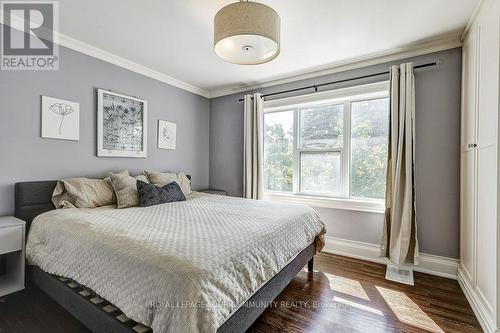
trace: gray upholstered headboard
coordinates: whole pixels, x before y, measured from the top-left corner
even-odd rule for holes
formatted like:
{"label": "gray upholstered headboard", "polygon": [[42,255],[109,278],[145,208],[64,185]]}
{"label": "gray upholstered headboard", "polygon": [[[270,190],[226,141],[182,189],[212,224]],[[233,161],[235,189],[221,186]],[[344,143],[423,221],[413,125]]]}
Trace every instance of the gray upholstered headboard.
{"label": "gray upholstered headboard", "polygon": [[[28,231],[32,221],[37,216],[48,211],[55,209],[55,207],[51,200],[52,194],[56,185],[57,181],[53,180],[51,181],[36,181],[15,183],[15,216],[20,219],[26,221],[26,232]],[[191,175],[186,176],[191,180]]]}
{"label": "gray upholstered headboard", "polygon": [[31,182],[21,182],[15,184],[15,216],[20,219],[26,221],[26,230],[27,232],[33,219],[37,216],[48,211],[55,209],[55,207],[51,200],[52,194],[56,185],[57,181],[35,181]]}

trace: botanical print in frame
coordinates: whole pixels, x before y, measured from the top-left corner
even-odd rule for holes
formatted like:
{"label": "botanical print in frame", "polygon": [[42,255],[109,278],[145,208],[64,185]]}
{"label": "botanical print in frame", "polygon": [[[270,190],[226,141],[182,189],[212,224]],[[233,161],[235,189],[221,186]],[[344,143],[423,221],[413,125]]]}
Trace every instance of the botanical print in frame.
{"label": "botanical print in frame", "polygon": [[158,148],[163,149],[167,149],[176,150],[176,123],[169,122],[160,120],[158,122]]}
{"label": "botanical print in frame", "polygon": [[79,139],[79,103],[69,101],[46,96],[42,96],[41,105],[41,134],[42,138],[48,138],[78,141]]}
{"label": "botanical print in frame", "polygon": [[137,98],[116,93],[98,88],[98,105],[97,152],[99,157],[134,157],[143,158],[147,156],[147,102]]}

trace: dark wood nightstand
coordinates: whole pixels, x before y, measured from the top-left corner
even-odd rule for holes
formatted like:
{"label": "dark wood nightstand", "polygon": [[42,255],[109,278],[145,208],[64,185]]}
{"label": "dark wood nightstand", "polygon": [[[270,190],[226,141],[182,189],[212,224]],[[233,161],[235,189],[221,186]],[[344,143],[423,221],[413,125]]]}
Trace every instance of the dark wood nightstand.
{"label": "dark wood nightstand", "polygon": [[200,190],[199,192],[211,194],[222,195],[226,196],[228,195],[227,191],[219,189],[202,189],[204,190]]}

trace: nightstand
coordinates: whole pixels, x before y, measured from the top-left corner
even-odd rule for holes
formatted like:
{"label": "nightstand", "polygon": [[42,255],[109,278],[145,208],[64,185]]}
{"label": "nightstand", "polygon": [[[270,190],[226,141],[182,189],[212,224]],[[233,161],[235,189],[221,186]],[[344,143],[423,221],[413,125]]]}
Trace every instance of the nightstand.
{"label": "nightstand", "polygon": [[25,222],[14,217],[10,216],[0,217],[0,297],[24,289],[25,277]]}
{"label": "nightstand", "polygon": [[227,191],[219,189],[206,189],[198,191],[201,192],[211,194],[222,195],[226,196],[228,195]]}

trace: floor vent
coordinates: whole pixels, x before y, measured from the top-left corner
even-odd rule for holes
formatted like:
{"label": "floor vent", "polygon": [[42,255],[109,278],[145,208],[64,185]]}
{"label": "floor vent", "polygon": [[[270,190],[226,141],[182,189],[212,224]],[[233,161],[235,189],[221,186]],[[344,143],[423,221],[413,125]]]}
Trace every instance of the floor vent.
{"label": "floor vent", "polygon": [[399,267],[391,264],[387,264],[386,274],[385,278],[388,280],[413,286],[414,284],[413,269],[408,267]]}

